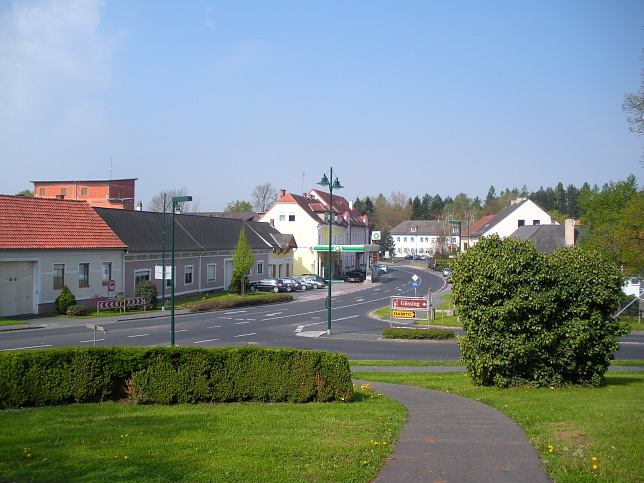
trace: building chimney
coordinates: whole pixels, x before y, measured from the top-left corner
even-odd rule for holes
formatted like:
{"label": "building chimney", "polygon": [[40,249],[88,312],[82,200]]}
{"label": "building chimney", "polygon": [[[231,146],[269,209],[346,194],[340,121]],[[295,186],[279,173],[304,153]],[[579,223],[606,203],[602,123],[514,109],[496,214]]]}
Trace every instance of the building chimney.
{"label": "building chimney", "polygon": [[270,226],[273,227],[275,226],[274,221],[274,219],[270,219],[269,222]]}
{"label": "building chimney", "polygon": [[565,246],[575,246],[575,218],[565,218],[564,228]]}
{"label": "building chimney", "polygon": [[64,200],[65,196],[64,194],[57,194],[56,197],[56,199],[60,200]]}
{"label": "building chimney", "polygon": [[136,211],[142,211],[142,203],[143,202],[139,201],[136,206]]}
{"label": "building chimney", "polygon": [[280,198],[284,197],[286,195],[286,191],[285,189],[281,189],[280,192]]}

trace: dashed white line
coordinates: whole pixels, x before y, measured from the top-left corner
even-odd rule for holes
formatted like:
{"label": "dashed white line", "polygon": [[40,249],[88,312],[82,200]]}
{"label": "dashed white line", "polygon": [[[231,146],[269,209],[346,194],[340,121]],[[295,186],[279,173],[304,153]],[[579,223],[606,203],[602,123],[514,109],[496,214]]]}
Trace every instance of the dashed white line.
{"label": "dashed white line", "polygon": [[142,337],[149,336],[149,334],[136,334],[138,335],[134,335],[126,336],[129,338]]}
{"label": "dashed white line", "polygon": [[52,345],[44,344],[42,345],[36,346],[22,347],[18,348],[2,349],[0,351],[12,351],[16,350],[33,349],[48,347],[52,347]]}
{"label": "dashed white line", "polygon": [[256,333],[250,333],[246,334],[242,334],[234,336],[235,337],[243,337],[247,336],[256,335]]}
{"label": "dashed white line", "polygon": [[219,341],[219,339],[207,339],[209,340],[204,340],[192,342],[195,344],[210,342],[215,341]]}
{"label": "dashed white line", "polygon": [[80,343],[90,343],[94,342],[103,341],[107,339],[101,338],[100,339],[92,340],[88,340],[80,341]]}

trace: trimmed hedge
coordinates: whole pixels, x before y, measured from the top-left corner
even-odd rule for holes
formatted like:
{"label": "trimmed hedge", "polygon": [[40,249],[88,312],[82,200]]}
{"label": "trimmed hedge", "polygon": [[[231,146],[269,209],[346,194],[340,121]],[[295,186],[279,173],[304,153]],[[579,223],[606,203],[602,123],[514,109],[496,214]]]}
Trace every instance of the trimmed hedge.
{"label": "trimmed hedge", "polygon": [[314,401],[349,400],[353,389],[349,364],[345,354],[306,350],[249,347],[235,348],[166,347],[146,348],[122,347],[88,347],[0,353],[0,409],[126,399],[136,403],[155,403],[166,404],[179,403],[251,401],[300,403]]}
{"label": "trimmed hedge", "polygon": [[293,295],[280,293],[278,294],[270,294],[252,295],[245,297],[233,297],[229,298],[221,297],[196,304],[190,308],[190,312],[201,312],[227,309],[239,307],[260,305],[287,302],[293,300]]}
{"label": "trimmed hedge", "polygon": [[385,328],[382,333],[382,337],[388,339],[428,339],[443,340],[455,338],[453,331],[446,329],[432,329],[410,328]]}

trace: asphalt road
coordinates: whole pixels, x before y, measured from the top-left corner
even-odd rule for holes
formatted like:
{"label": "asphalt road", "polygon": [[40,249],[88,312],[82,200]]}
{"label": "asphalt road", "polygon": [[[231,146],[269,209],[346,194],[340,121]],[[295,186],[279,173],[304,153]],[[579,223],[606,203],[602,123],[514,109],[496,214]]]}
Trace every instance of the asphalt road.
{"label": "asphalt road", "polygon": [[[404,341],[379,339],[383,328],[390,326],[392,321],[375,319],[369,315],[373,310],[390,305],[392,296],[412,297],[417,296],[427,297],[429,289],[433,290],[435,305],[447,287],[440,272],[432,272],[409,265],[396,265],[395,269],[384,275],[379,283],[347,284],[333,285],[331,334],[327,336],[328,314],[325,302],[328,290],[324,289],[297,293],[295,302],[197,314],[178,312],[175,316],[175,345],[213,347],[249,345],[309,349],[346,353],[350,360],[392,360],[458,361],[460,357],[457,343],[453,341]],[[33,329],[4,331],[0,332],[0,351],[23,349],[94,345],[145,346],[170,345],[170,318],[168,312],[152,318],[131,318],[117,317],[79,321],[57,318],[48,318],[31,321]],[[623,339],[617,359],[644,359],[644,334],[634,334]],[[87,329],[87,322],[106,328],[106,333]],[[404,319],[396,319],[395,325],[413,323]]]}

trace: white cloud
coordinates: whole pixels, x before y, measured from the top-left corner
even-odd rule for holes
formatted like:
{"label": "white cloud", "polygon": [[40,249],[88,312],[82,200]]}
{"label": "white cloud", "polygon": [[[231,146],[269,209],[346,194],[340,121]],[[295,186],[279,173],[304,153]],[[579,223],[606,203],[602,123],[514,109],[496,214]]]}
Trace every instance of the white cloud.
{"label": "white cloud", "polygon": [[0,144],[13,145],[12,156],[19,158],[18,153],[38,152],[27,147],[36,139],[68,147],[72,140],[83,133],[91,135],[92,127],[103,123],[103,98],[110,86],[111,70],[111,58],[118,44],[118,39],[100,32],[103,0],[24,0],[14,2],[0,11],[0,104],[4,107],[0,112]]}

